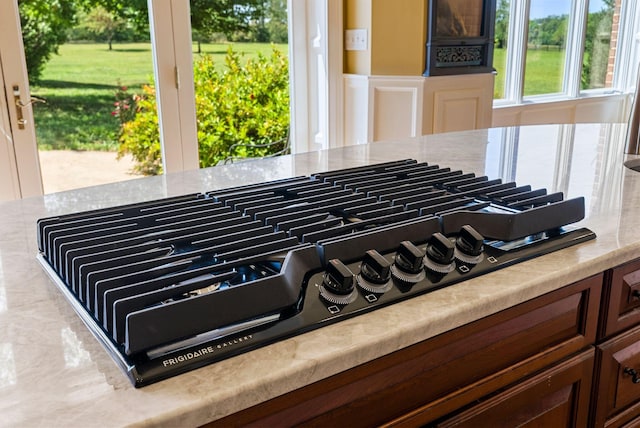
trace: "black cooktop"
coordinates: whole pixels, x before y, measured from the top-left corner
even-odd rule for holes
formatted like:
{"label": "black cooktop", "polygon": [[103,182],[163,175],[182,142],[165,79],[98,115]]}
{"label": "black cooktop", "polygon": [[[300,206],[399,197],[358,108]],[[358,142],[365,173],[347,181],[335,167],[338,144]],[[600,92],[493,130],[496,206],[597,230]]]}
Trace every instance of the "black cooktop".
{"label": "black cooktop", "polygon": [[561,194],[411,160],[404,160],[292,178],[38,220],[39,260],[84,321],[138,387],[347,318],[594,238],[591,230],[568,226],[584,218],[584,198],[566,199]]}

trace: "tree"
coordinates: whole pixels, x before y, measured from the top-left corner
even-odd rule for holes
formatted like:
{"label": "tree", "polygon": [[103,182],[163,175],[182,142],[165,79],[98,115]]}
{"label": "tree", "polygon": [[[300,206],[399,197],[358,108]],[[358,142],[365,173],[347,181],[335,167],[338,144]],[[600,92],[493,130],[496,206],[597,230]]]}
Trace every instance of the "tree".
{"label": "tree", "polygon": [[44,66],[54,53],[58,53],[58,47],[67,40],[67,31],[76,24],[76,15],[80,1],[72,0],[19,0],[19,7],[27,67],[29,71],[29,80],[36,83],[41,76]]}
{"label": "tree", "polygon": [[[124,21],[129,23],[139,32],[148,32],[148,15],[147,0],[19,0],[19,6],[27,66],[29,71],[29,77],[32,82],[37,82],[47,61],[57,52],[59,46],[68,40],[68,31],[77,24],[79,11],[96,10],[94,17],[95,30],[107,37],[111,50],[111,41]],[[285,1],[280,0],[191,0],[192,27],[203,40],[221,32],[228,37],[238,32],[248,32],[260,22],[267,22],[264,18],[266,9],[272,10],[272,18],[268,21],[275,25],[284,22],[282,16],[282,11],[286,9]]]}
{"label": "tree", "polygon": [[86,18],[85,24],[90,33],[107,41],[110,50],[112,50],[112,45],[114,38],[118,32],[123,31],[127,28],[127,22],[123,19],[109,12],[102,6],[97,6],[89,12]]}
{"label": "tree", "polygon": [[530,22],[528,38],[528,42],[540,46],[548,46],[550,45],[562,47],[565,41],[568,17],[566,14],[561,16],[549,16],[533,20]]}
{"label": "tree", "polygon": [[[242,31],[249,31],[252,23],[256,22],[264,15],[264,0],[191,0],[190,3],[192,28],[199,33],[200,37],[209,37],[217,33],[222,33],[229,37],[235,32]],[[102,6],[108,11],[119,17],[134,23],[138,29],[149,27],[148,16],[147,0],[86,0]]]}
{"label": "tree", "polygon": [[233,33],[241,31],[249,31],[252,23],[259,21],[264,14],[263,1],[259,0],[219,0],[215,1],[207,0],[191,0],[190,4],[191,10],[191,24],[194,29],[204,34],[211,35],[218,33],[222,33],[231,38]]}
{"label": "tree", "polygon": [[615,7],[614,0],[604,0],[605,5],[603,9],[597,12],[590,13],[588,18],[587,23],[581,80],[582,89],[598,87],[604,87],[606,78],[608,57],[610,50],[610,37],[612,26],[614,9]]}
{"label": "tree", "polygon": [[265,9],[266,10],[265,23],[266,28],[269,34],[269,41],[275,43],[288,43],[288,27],[287,0],[271,0],[266,2],[267,5]]}
{"label": "tree", "polygon": [[499,0],[498,6],[496,12],[495,35],[496,44],[496,48],[501,49],[506,48],[507,44],[508,37],[509,17],[509,10],[510,4],[509,0]]}
{"label": "tree", "polygon": [[119,18],[133,25],[137,31],[148,33],[149,24],[147,0],[82,0],[93,6],[101,6],[115,17]]}

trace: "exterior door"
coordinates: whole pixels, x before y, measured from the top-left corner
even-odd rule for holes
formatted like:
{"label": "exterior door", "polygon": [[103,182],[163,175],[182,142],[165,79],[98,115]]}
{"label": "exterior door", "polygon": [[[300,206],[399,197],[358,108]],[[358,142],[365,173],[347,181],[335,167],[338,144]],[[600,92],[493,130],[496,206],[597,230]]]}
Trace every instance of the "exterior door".
{"label": "exterior door", "polygon": [[[293,152],[300,152],[342,145],[341,75],[342,71],[342,0],[288,0],[290,22],[290,42]],[[188,70],[191,66],[190,23],[188,17],[189,0],[149,0],[155,74],[161,131],[161,142],[166,173],[198,168],[197,139],[195,135],[195,107],[193,101],[193,84]],[[2,33],[0,40],[0,86],[4,89],[0,95],[0,201],[44,194],[43,190],[28,80],[21,34],[17,0],[0,1],[0,26]],[[25,107],[16,108],[16,99]],[[330,27],[339,30],[334,31],[329,34]]]}
{"label": "exterior door", "polygon": [[0,201],[42,195],[43,191],[32,110],[30,103],[30,94],[18,10],[17,0],[0,1],[0,27],[3,33],[0,39],[0,86],[4,90],[0,94]]}

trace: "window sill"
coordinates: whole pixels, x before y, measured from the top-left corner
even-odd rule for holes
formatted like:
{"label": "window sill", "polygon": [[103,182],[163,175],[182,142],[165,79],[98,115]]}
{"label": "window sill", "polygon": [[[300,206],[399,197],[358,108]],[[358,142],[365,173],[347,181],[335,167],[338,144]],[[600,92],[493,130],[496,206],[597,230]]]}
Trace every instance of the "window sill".
{"label": "window sill", "polygon": [[510,100],[500,99],[494,100],[493,105],[494,108],[501,108],[538,105],[564,102],[571,103],[589,100],[616,97],[630,95],[617,90],[611,90],[592,90],[581,93],[579,97],[570,97],[563,94],[553,94],[539,95],[527,97],[520,102]]}

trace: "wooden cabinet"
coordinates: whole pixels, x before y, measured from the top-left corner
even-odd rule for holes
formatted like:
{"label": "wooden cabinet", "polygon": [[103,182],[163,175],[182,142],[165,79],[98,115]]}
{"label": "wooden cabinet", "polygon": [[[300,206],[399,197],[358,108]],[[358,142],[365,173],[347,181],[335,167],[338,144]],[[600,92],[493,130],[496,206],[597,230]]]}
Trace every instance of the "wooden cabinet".
{"label": "wooden cabinet", "polygon": [[594,374],[594,383],[592,405],[592,427],[618,427],[633,422],[636,418],[640,419],[640,261],[635,261],[616,268],[607,273],[608,280],[603,291],[603,302],[598,344],[596,348],[596,368]]}
{"label": "wooden cabinet", "polygon": [[501,312],[258,405],[216,422],[212,426],[254,425],[369,426],[377,425],[392,426],[462,427],[495,426],[588,427],[592,428],[640,426],[640,258]]}
{"label": "wooden cabinet", "polygon": [[593,418],[593,427],[614,426],[619,426],[633,418],[640,416],[640,327],[636,327],[609,340],[597,346],[597,366],[595,374],[595,382],[593,398],[594,413]]}
{"label": "wooden cabinet", "polygon": [[[271,400],[213,423],[212,426],[279,425],[284,426],[299,424],[321,426],[423,425],[451,419],[451,415],[479,402],[490,403],[489,408],[504,400],[523,403],[528,391],[537,394],[541,410],[558,407],[558,414],[588,402],[593,362],[593,345],[595,341],[603,275],[598,275],[477,321]],[[570,411],[569,418],[572,422],[581,421],[584,415]],[[546,379],[554,379],[548,388]],[[483,411],[473,417],[482,418]],[[487,410],[486,416],[495,412]]]}
{"label": "wooden cabinet", "polygon": [[637,260],[617,267],[607,272],[608,280],[603,295],[601,323],[599,331],[599,337],[604,338],[609,337],[627,328],[640,324],[640,260]]}
{"label": "wooden cabinet", "polygon": [[476,428],[481,426],[502,427],[528,426],[543,427],[586,427],[588,423],[591,379],[595,351],[591,348],[586,351],[547,369],[483,401],[436,424],[437,428],[460,427]]}

